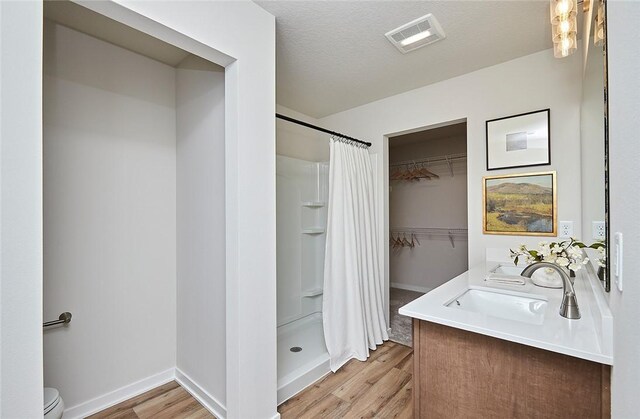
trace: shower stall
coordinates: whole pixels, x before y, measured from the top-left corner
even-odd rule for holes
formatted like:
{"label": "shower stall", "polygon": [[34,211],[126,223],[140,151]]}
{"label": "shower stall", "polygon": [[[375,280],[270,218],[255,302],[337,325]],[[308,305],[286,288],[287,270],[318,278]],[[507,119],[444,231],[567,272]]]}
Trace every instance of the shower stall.
{"label": "shower stall", "polygon": [[328,173],[329,164],[325,162],[314,162],[277,155],[277,274],[278,404],[282,403],[329,372],[329,358],[324,338],[322,314],[323,276],[327,215]]}

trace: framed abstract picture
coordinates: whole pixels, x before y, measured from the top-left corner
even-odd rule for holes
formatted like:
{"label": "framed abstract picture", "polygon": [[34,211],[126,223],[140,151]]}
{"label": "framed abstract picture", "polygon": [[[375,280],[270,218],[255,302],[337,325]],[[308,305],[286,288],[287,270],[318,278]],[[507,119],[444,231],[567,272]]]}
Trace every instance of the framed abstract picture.
{"label": "framed abstract picture", "polygon": [[550,147],[550,109],[545,109],[486,121],[487,170],[493,170],[543,165],[551,164]]}
{"label": "framed abstract picture", "polygon": [[556,171],[532,173],[483,177],[483,234],[489,234],[514,235],[557,236],[557,210]]}

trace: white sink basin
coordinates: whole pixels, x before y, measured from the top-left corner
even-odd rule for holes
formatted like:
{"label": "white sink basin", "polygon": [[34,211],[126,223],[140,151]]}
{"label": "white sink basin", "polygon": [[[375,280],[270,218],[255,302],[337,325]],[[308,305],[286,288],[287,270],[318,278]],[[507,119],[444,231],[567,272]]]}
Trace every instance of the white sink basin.
{"label": "white sink basin", "polygon": [[500,265],[490,272],[494,273],[510,275],[515,275],[520,276],[524,268],[522,267],[506,265]]}
{"label": "white sink basin", "polygon": [[460,295],[445,304],[448,307],[483,314],[489,316],[533,324],[541,325],[544,319],[544,315],[547,307],[547,301],[543,297],[518,295],[496,290],[470,288]]}

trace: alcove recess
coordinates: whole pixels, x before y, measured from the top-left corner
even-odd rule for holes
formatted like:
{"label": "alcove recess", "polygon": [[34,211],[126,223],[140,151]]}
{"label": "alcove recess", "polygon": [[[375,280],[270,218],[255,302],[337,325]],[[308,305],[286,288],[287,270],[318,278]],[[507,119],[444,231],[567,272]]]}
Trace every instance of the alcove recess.
{"label": "alcove recess", "polygon": [[73,311],[72,325],[44,333],[44,384],[59,389],[68,408],[79,415],[89,401],[106,397],[113,391],[140,383],[166,380],[176,371],[224,405],[226,401],[225,292],[225,235],[224,68],[69,1],[44,2],[43,156],[44,164],[44,318],[56,318],[61,311]]}

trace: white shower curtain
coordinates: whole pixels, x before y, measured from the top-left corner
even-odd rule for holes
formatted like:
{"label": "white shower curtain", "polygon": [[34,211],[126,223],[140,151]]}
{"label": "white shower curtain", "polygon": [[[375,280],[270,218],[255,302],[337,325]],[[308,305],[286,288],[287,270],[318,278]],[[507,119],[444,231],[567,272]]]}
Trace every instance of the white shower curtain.
{"label": "white shower curtain", "polygon": [[369,355],[369,349],[374,349],[388,338],[383,308],[383,284],[379,266],[378,240],[375,211],[373,174],[369,154],[366,148],[332,137],[330,146],[328,214],[324,271],[323,312],[324,335],[330,358],[331,369],[335,372],[350,359],[366,360]]}

